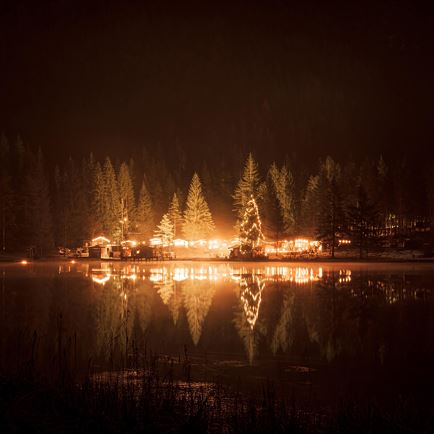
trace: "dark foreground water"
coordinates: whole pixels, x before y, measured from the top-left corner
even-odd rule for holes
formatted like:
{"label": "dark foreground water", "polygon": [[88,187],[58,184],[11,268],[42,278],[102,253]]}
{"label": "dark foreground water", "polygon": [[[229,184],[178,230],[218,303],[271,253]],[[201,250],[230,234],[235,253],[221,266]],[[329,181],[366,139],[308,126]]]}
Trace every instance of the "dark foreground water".
{"label": "dark foreground water", "polygon": [[233,389],[261,394],[265,384],[272,384],[279,396],[291,397],[325,406],[343,399],[378,401],[401,397],[431,406],[434,386],[434,266],[430,264],[406,264],[312,263],[301,264],[186,262],[139,264],[83,261],[0,265],[0,366],[3,373],[31,364],[48,373],[62,364],[77,373],[119,371],[139,366],[140,361],[156,355],[170,363],[183,365],[178,377],[187,375],[189,380],[204,384],[221,383]]}

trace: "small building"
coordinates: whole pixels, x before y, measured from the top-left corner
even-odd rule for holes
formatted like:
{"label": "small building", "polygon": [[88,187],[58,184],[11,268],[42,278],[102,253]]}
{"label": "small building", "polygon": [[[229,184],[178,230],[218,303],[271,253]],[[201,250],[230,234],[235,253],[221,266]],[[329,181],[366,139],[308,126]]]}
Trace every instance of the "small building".
{"label": "small building", "polygon": [[107,246],[109,246],[110,242],[110,240],[103,236],[99,236],[93,239],[92,239],[88,248],[89,254],[89,258],[97,259],[101,259],[102,257],[107,255]]}

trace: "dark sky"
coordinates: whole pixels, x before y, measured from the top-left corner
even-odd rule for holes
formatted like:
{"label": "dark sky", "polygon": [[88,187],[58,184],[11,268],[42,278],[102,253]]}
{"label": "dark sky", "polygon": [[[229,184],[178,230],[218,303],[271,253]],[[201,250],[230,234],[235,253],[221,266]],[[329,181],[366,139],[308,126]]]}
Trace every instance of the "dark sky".
{"label": "dark sky", "polygon": [[19,131],[26,142],[43,148],[53,158],[84,153],[91,148],[100,156],[109,153],[123,159],[143,146],[160,146],[168,156],[175,147],[183,147],[194,162],[209,157],[216,152],[241,153],[253,149],[260,158],[278,158],[284,154],[295,154],[304,159],[327,154],[360,156],[379,153],[421,153],[434,143],[434,21],[432,12],[413,1],[378,1],[367,7],[365,2],[320,3],[302,2],[304,6],[294,6],[287,2],[173,2],[117,1],[0,1],[0,129],[14,137]]}

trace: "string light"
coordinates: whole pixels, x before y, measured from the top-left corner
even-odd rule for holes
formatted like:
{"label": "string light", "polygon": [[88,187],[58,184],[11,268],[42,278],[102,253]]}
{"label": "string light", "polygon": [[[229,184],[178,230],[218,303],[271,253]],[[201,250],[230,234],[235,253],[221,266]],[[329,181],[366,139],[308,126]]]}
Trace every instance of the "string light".
{"label": "string light", "polygon": [[242,254],[250,253],[254,252],[252,251],[259,246],[264,237],[262,231],[262,226],[259,214],[259,210],[256,202],[252,194],[250,199],[247,203],[243,219],[241,223],[240,230],[240,250]]}

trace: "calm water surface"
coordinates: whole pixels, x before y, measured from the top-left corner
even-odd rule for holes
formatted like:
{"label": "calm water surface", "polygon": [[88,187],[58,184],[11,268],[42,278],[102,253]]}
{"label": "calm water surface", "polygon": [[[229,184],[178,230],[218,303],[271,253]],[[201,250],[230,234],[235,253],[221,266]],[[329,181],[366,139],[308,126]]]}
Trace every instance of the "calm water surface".
{"label": "calm water surface", "polygon": [[1,291],[0,295],[1,365],[4,369],[20,363],[33,363],[51,370],[62,359],[76,370],[85,370],[90,366],[101,371],[134,366],[134,360],[156,354],[179,362],[188,360],[190,375],[199,381],[220,381],[238,387],[253,387],[272,379],[282,391],[299,390],[307,396],[327,397],[351,393],[366,396],[407,392],[422,396],[434,385],[434,268],[433,264],[257,263],[178,262],[142,264],[99,262],[65,262],[0,265]]}

